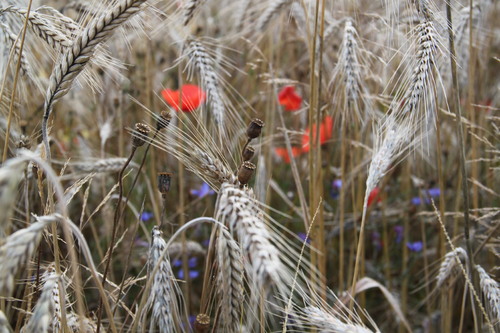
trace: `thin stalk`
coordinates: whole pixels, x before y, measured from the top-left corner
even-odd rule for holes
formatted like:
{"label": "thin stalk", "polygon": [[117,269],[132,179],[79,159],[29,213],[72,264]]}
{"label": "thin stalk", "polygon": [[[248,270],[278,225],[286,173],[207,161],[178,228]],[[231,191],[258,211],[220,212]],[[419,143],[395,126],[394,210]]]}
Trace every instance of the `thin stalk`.
{"label": "thin stalk", "polygon": [[[103,287],[105,286],[108,273],[113,252],[114,245],[116,237],[117,229],[119,223],[120,217],[120,213],[119,215],[123,194],[123,175],[125,170],[130,163],[136,151],[137,147],[133,145],[131,152],[127,160],[122,168],[119,173],[118,179],[119,185],[119,195],[115,210],[111,240],[106,261],[105,268],[103,273],[102,282]],[[102,316],[102,301],[103,303],[102,296],[99,301],[98,310],[97,309],[98,317],[96,333],[100,333],[100,327]],[[112,321],[113,317],[108,320]]]}
{"label": "thin stalk", "polygon": [[[344,290],[344,225],[345,202],[346,188],[346,166],[345,168],[346,160],[346,116],[345,114],[342,115],[341,134],[341,161],[340,165],[341,173],[341,182],[340,193],[339,208],[340,212],[339,221],[339,285],[339,290]],[[349,101],[347,105],[350,105]],[[347,111],[349,111],[349,107]]]}
{"label": "thin stalk", "polygon": [[[462,188],[464,204],[464,236],[466,244],[466,248],[467,254],[470,260],[468,262],[468,271],[471,276],[473,275],[473,268],[475,265],[472,244],[470,237],[470,225],[469,210],[470,206],[469,189],[467,179],[467,171],[465,151],[465,141],[463,133],[463,128],[459,92],[456,62],[454,60],[456,57],[456,52],[454,42],[454,36],[452,28],[452,20],[451,7],[449,2],[446,2],[446,8],[448,24],[448,30],[450,54],[450,61],[453,85],[452,86],[452,97],[456,104],[455,108],[456,120],[456,128],[458,139],[460,160],[460,170],[462,174]],[[474,302],[472,302],[472,308],[474,316],[475,328],[476,332],[480,332],[478,313]],[[470,0],[470,19],[472,19],[473,0]],[[470,20],[469,25],[470,33],[470,37],[472,37],[472,20]],[[477,283],[473,277],[472,280],[476,290]],[[469,81],[473,80],[473,77],[469,77]],[[472,39],[470,39],[470,43],[472,46]]]}
{"label": "thin stalk", "polygon": [[26,32],[29,19],[30,9],[31,11],[32,0],[29,0],[24,24],[22,33],[21,42],[19,50],[19,53],[14,80],[9,109],[9,112],[7,122],[7,126],[5,136],[4,146],[2,159],[2,163],[6,162],[7,157],[9,137],[13,112],[14,107],[15,95],[17,91],[17,85],[21,64],[21,60],[23,52],[24,45]]}

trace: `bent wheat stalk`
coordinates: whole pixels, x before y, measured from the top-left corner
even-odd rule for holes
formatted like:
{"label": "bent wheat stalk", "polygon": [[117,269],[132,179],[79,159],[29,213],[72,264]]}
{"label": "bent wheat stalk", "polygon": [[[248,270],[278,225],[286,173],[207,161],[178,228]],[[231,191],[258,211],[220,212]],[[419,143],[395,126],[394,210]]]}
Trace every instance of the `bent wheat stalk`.
{"label": "bent wheat stalk", "polygon": [[42,136],[46,151],[48,161],[50,161],[50,149],[48,139],[48,135],[47,124],[55,103],[61,98],[68,93],[74,81],[83,70],[92,57],[98,45],[104,42],[111,36],[115,29],[119,27],[131,17],[141,11],[141,5],[147,0],[124,0],[117,5],[110,11],[95,19],[89,25],[78,37],[71,48],[67,50],[53,69],[50,79],[49,87],[46,93],[44,109],[44,113],[42,121]]}

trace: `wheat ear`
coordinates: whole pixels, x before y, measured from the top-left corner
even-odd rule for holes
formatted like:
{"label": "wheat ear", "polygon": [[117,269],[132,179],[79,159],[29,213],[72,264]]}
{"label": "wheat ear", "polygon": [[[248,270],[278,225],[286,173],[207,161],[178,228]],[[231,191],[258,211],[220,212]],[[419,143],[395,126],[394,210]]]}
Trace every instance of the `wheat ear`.
{"label": "wheat ear", "polygon": [[[97,330],[97,325],[91,319],[84,317],[79,317],[76,313],[70,312],[67,316],[67,325],[71,332],[84,333],[93,333]],[[83,327],[83,332],[82,330]]]}
{"label": "wheat ear", "polygon": [[152,274],[151,270],[160,262],[159,268],[156,274],[150,277],[153,281],[148,305],[153,307],[150,329],[153,329],[157,324],[161,333],[176,332],[177,322],[179,319],[179,310],[176,293],[179,289],[176,283],[170,263],[167,255],[160,256],[166,250],[167,245],[161,236],[162,232],[155,226],[152,232],[152,242],[149,255],[148,264],[149,274]]}
{"label": "wheat ear", "polygon": [[48,160],[50,160],[50,149],[48,139],[47,125],[49,117],[52,112],[54,104],[68,92],[77,76],[81,73],[91,58],[98,45],[104,42],[111,36],[115,29],[120,26],[131,17],[141,11],[141,5],[147,0],[123,0],[110,11],[93,20],[90,24],[78,37],[71,48],[67,50],[55,66],[49,79],[50,83],[45,97],[44,114],[42,122],[42,135],[46,150]]}
{"label": "wheat ear", "polygon": [[[35,33],[44,40],[47,44],[55,49],[64,49],[72,46],[72,42],[65,34],[60,31],[48,20],[43,17],[39,12],[35,11],[30,11],[29,20],[29,24],[34,33]],[[13,13],[19,16],[24,19],[26,18],[27,10],[11,6],[4,9],[3,11]]]}
{"label": "wheat ear", "polygon": [[263,31],[267,26],[273,17],[293,3],[293,0],[273,0],[272,2],[260,17],[257,23],[257,31]]}
{"label": "wheat ear", "polygon": [[488,301],[489,305],[490,312],[492,316],[492,321],[496,322],[500,322],[500,289],[497,281],[493,280],[488,274],[480,265],[476,265],[475,268],[479,275],[480,280],[480,284],[483,294]]}
{"label": "wheat ear", "polygon": [[55,311],[55,307],[53,295],[53,291],[58,288],[57,286],[59,277],[55,274],[48,277],[47,278],[44,284],[41,295],[36,305],[33,313],[25,328],[25,332],[34,332],[41,333],[48,332],[49,327],[52,321],[53,316]]}
{"label": "wheat ear", "polygon": [[206,0],[187,0],[185,5],[183,9],[184,11],[184,20],[183,24],[186,25],[192,20],[196,11]]}
{"label": "wheat ear", "polygon": [[224,99],[220,91],[217,72],[215,72],[213,59],[208,53],[204,46],[199,42],[194,40],[188,41],[188,54],[191,62],[193,62],[200,75],[203,85],[206,90],[211,113],[212,112],[214,120],[220,130],[224,129],[225,108],[223,103]]}
{"label": "wheat ear", "polygon": [[39,220],[28,227],[17,231],[8,237],[5,243],[0,248],[0,261],[2,264],[0,272],[0,295],[7,297],[11,295],[14,287],[14,278],[20,268],[24,266],[27,261],[33,254],[41,238],[42,232],[46,225],[52,221],[40,218]]}
{"label": "wheat ear", "polygon": [[460,247],[458,247],[453,250],[449,252],[445,255],[444,259],[440,265],[439,272],[436,278],[437,284],[437,288],[441,287],[444,283],[458,267],[457,258],[464,258],[467,262],[468,258],[466,251]]}
{"label": "wheat ear", "polygon": [[279,280],[279,269],[281,262],[278,256],[279,252],[271,242],[271,236],[263,221],[259,217],[259,211],[245,191],[238,188],[237,186],[225,183],[220,190],[216,212],[216,219],[225,224],[227,223],[230,230],[237,235],[243,249],[250,259],[246,269],[258,284],[259,289],[263,287],[270,281]]}
{"label": "wheat ear", "polygon": [[10,218],[13,210],[16,206],[16,195],[18,186],[20,182],[23,177],[23,169],[16,165],[10,164],[6,164],[0,168],[0,212],[2,212],[0,219],[0,239],[5,236],[5,231],[10,223]]}
{"label": "wheat ear", "polygon": [[[5,43],[9,43],[14,51],[14,55],[19,56],[20,50],[20,44],[17,40],[17,36],[11,31],[10,27],[3,23],[2,24],[1,22],[0,27],[3,32]],[[27,75],[30,71],[30,67],[27,59],[24,52],[21,55],[20,60],[20,64],[23,75]]]}
{"label": "wheat ear", "polygon": [[302,309],[304,320],[309,327],[320,330],[321,333],[373,333],[373,331],[365,327],[360,324],[352,322],[345,322],[336,317],[328,312],[318,307],[309,306]]}
{"label": "wheat ear", "polygon": [[243,282],[244,270],[241,251],[237,243],[226,229],[221,227],[219,230],[219,236],[217,240],[217,252],[218,270],[217,274],[218,292],[221,303],[221,327],[224,332],[237,332],[241,322],[244,296],[244,286]]}

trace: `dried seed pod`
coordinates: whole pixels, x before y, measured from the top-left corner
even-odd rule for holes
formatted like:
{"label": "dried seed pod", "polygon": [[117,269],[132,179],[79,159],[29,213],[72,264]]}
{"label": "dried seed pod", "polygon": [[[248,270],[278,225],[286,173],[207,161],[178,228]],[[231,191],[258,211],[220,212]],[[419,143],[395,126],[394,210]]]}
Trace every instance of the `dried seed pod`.
{"label": "dried seed pod", "polygon": [[251,160],[254,155],[255,151],[254,147],[250,146],[246,146],[243,151],[242,154],[243,161],[247,161]]}
{"label": "dried seed pod", "polygon": [[150,127],[148,125],[141,123],[136,123],[135,126],[135,130],[132,134],[132,146],[135,147],[139,147],[145,144],[145,137],[147,137],[150,131]]}
{"label": "dried seed pod", "polygon": [[172,118],[172,116],[170,112],[168,111],[161,111],[160,116],[157,120],[157,125],[156,127],[158,131],[168,126]]}
{"label": "dried seed pod", "polygon": [[238,173],[238,180],[242,186],[248,183],[254,172],[256,168],[255,164],[252,163],[248,161],[245,161],[240,167]]}
{"label": "dried seed pod", "polygon": [[165,195],[169,192],[171,183],[171,179],[172,173],[163,172],[159,172],[161,173],[158,173],[158,188],[159,192],[163,195]]}
{"label": "dried seed pod", "polygon": [[252,120],[247,129],[247,133],[246,131],[247,136],[249,139],[253,139],[259,137],[261,133],[261,131],[264,126],[264,122],[261,120],[257,118],[256,118]]}
{"label": "dried seed pod", "polygon": [[207,333],[210,327],[210,317],[206,314],[201,313],[196,316],[195,325],[195,329],[196,333]]}

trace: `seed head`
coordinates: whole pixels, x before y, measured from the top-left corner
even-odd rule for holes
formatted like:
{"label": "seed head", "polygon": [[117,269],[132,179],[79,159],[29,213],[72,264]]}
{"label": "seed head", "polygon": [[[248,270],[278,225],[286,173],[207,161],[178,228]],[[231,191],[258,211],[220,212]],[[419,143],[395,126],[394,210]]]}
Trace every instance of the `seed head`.
{"label": "seed head", "polygon": [[248,161],[245,161],[240,167],[238,173],[238,180],[242,186],[248,183],[254,172],[256,168],[255,164],[252,163]]}
{"label": "seed head", "polygon": [[255,151],[254,147],[250,146],[246,146],[242,153],[243,161],[247,161],[251,160],[254,155]]}
{"label": "seed head", "polygon": [[247,133],[246,131],[247,136],[249,139],[253,139],[259,137],[264,126],[264,122],[261,120],[257,118],[256,118],[252,120],[247,129]]}
{"label": "seed head", "polygon": [[172,118],[172,116],[170,112],[168,111],[161,111],[160,116],[157,120],[157,125],[156,127],[158,131],[168,126]]}
{"label": "seed head", "polygon": [[196,333],[207,333],[210,326],[210,318],[208,315],[201,313],[196,316],[195,325],[195,329]]}
{"label": "seed head", "polygon": [[135,130],[132,135],[132,143],[133,147],[139,147],[145,144],[145,137],[147,137],[150,131],[150,127],[148,125],[141,123],[136,123],[135,126]]}
{"label": "seed head", "polygon": [[169,192],[171,183],[171,179],[172,173],[163,172],[159,172],[161,173],[158,173],[158,189],[160,193],[164,196],[165,195]]}

